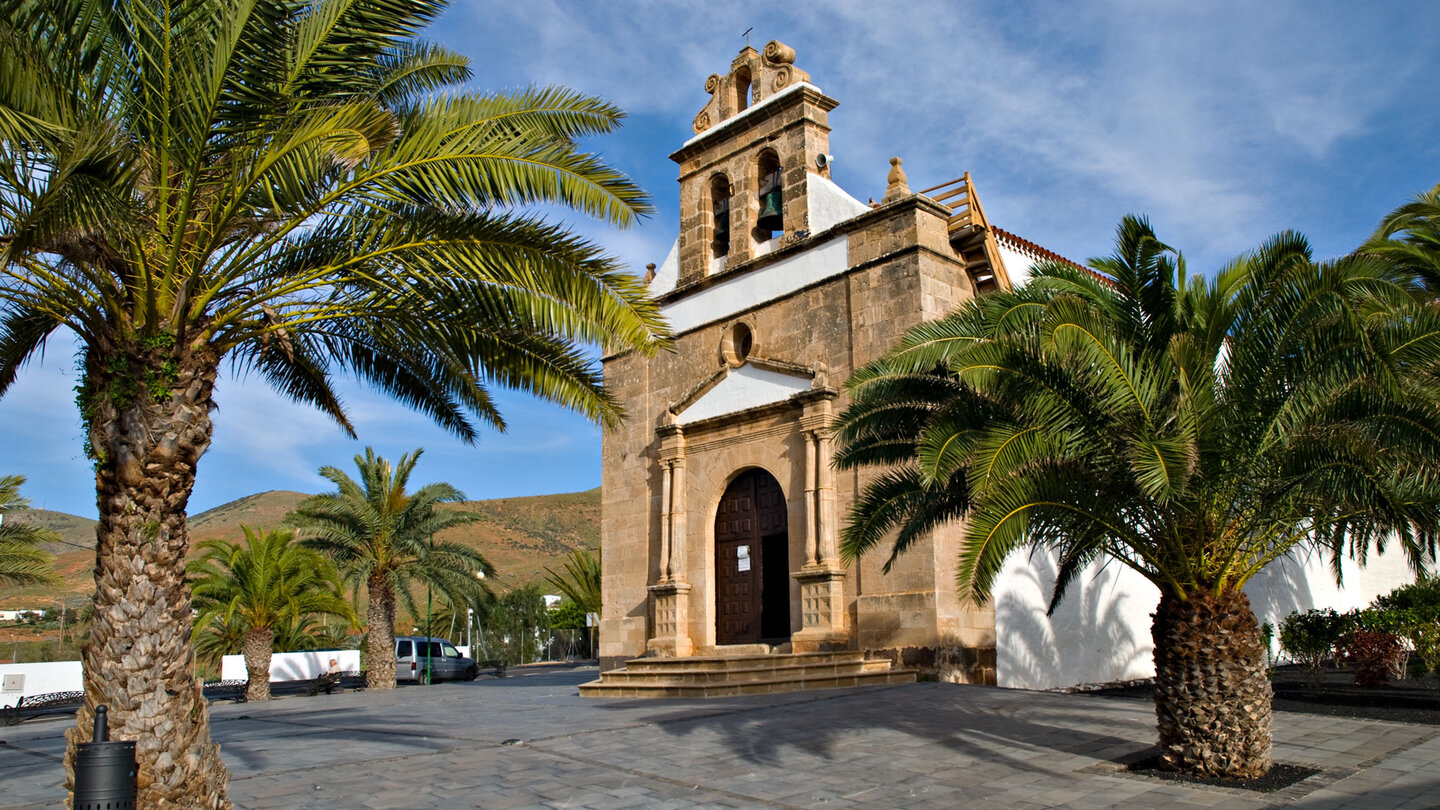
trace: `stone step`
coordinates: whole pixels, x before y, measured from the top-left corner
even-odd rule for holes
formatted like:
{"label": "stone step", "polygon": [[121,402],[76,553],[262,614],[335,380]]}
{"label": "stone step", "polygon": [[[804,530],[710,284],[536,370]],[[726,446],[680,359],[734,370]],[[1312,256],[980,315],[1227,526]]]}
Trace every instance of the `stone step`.
{"label": "stone step", "polygon": [[778,678],[758,681],[696,684],[658,683],[609,683],[605,678],[580,685],[580,695],[587,697],[633,698],[704,698],[783,693],[806,690],[814,690],[910,683],[916,682],[915,670],[886,670],[842,675],[831,675],[812,678]]}
{"label": "stone step", "polygon": [[750,682],[789,678],[810,678],[847,675],[890,670],[889,661],[883,660],[877,662],[855,661],[757,664],[753,666],[722,669],[703,667],[672,667],[654,670],[635,670],[628,667],[604,673],[601,680],[630,683],[705,683]]}
{"label": "stone step", "polygon": [[830,664],[840,662],[852,662],[858,666],[865,661],[863,650],[830,652],[725,656],[697,656],[666,658],[646,658],[626,660],[624,668],[629,671],[662,672],[674,669],[708,669],[718,671],[735,670],[782,663],[789,664]]}

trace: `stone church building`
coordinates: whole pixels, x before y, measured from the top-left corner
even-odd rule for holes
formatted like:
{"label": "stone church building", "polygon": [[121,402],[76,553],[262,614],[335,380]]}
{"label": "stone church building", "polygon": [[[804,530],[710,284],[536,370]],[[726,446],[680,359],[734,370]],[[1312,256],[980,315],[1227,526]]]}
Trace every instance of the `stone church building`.
{"label": "stone church building", "polygon": [[632,659],[775,655],[846,651],[970,683],[1047,686],[1146,674],[1153,586],[1126,571],[1098,571],[1067,598],[1071,613],[1046,618],[1046,560],[1025,558],[1008,567],[989,607],[961,603],[954,585],[960,525],[941,528],[900,556],[888,574],[878,553],[847,566],[838,557],[838,530],[852,500],[872,473],[838,472],[832,465],[831,419],[847,405],[843,385],[853,371],[883,355],[909,328],[947,313],[975,296],[1024,281],[1033,262],[1061,257],[989,223],[968,173],[934,188],[912,192],[899,160],[893,158],[881,201],[863,203],[830,181],[829,114],[838,106],[796,65],[794,50],[772,41],[763,50],[741,49],[726,73],[705,80],[709,101],[693,120],[694,135],[669,156],[679,166],[679,236],[662,264],[648,266],[647,283],[675,334],[674,350],[649,358],[628,353],[604,358],[604,380],[630,417],[603,439],[602,494],[603,610],[599,633],[602,672]]}

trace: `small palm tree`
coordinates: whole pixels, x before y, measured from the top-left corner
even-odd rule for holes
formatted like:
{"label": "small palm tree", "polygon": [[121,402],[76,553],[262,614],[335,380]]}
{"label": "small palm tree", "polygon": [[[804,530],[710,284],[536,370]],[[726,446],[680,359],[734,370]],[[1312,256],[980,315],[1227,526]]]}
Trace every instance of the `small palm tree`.
{"label": "small palm tree", "polygon": [[601,609],[601,566],[599,553],[584,549],[576,549],[571,551],[561,573],[547,567],[546,580],[559,590],[561,594],[571,600],[585,613],[599,613]]}
{"label": "small palm tree", "polygon": [[[475,621],[483,622],[488,613],[493,602],[493,597],[488,593],[470,602],[453,606],[443,594],[435,602],[429,617],[429,631],[422,627],[428,634],[442,636],[453,641],[460,641],[466,637],[467,628],[471,627]],[[416,616],[417,626],[426,621],[423,615]]]}
{"label": "small palm tree", "polygon": [[413,615],[421,615],[414,601],[411,584],[424,584],[440,591],[451,605],[469,604],[491,595],[479,573],[493,577],[494,569],[479,551],[454,542],[434,542],[434,534],[478,520],[478,516],[457,510],[436,508],[440,503],[464,501],[464,495],[448,483],[431,483],[408,495],[405,488],[423,449],[402,456],[397,466],[377,456],[371,447],[354,459],[360,478],[358,483],[338,468],[326,466],[319,473],[338,487],[336,492],[309,498],[285,518],[285,523],[298,529],[305,543],[336,562],[358,598],[362,583],[369,598],[366,637],[367,687],[392,689],[395,685],[394,624],[397,600]]}
{"label": "small palm tree", "polygon": [[602,607],[601,553],[583,549],[573,549],[561,573],[547,567],[547,580],[579,608],[586,621],[587,641],[592,655],[595,649],[594,625],[588,621],[590,614],[600,615]]}
{"label": "small palm tree", "polygon": [[199,557],[187,565],[195,607],[198,611],[197,636],[207,628],[222,628],[226,637],[239,629],[248,674],[247,701],[270,700],[269,677],[271,654],[278,636],[292,635],[304,620],[317,614],[332,615],[352,623],[356,620],[351,606],[345,598],[339,574],[328,560],[297,542],[293,530],[257,532],[244,525],[245,544],[215,539],[198,543]]}
{"label": "small palm tree", "polygon": [[1434,558],[1440,520],[1440,389],[1440,314],[1419,302],[1413,275],[1362,258],[1315,265],[1303,237],[1283,233],[1209,278],[1185,277],[1183,261],[1140,220],[1126,217],[1119,230],[1116,254],[1085,269],[1057,263],[1040,266],[1027,287],[974,300],[950,316],[915,328],[884,358],[859,370],[848,384],[853,401],[839,419],[840,466],[882,468],[857,500],[842,535],[849,560],[889,541],[892,561],[923,534],[944,523],[965,519],[958,569],[961,594],[977,602],[987,599],[1008,554],[1026,545],[1048,548],[1060,557],[1051,608],[1092,561],[1111,559],[1147,577],[1162,595],[1152,625],[1161,758],[1169,767],[1197,774],[1243,777],[1263,774],[1271,763],[1271,694],[1259,627],[1242,588],[1261,569],[1300,545],[1364,560],[1368,549],[1396,542],[1416,566]]}
{"label": "small palm tree", "polygon": [[[272,652],[289,652],[315,650],[342,649],[350,647],[345,629],[354,626],[353,618],[340,622],[330,622],[324,614],[310,614],[276,626],[271,647]],[[227,618],[223,613],[214,613],[202,624],[197,624],[194,633],[194,642],[197,660],[212,670],[219,669],[224,656],[243,653],[246,631],[243,621],[237,616]]]}
{"label": "small palm tree", "polygon": [[60,536],[54,531],[5,519],[6,515],[14,510],[28,508],[31,502],[19,494],[20,487],[25,483],[25,477],[18,475],[0,476],[0,584],[17,585],[54,584],[61,580],[52,565],[53,557],[38,547],[39,543],[56,541]]}

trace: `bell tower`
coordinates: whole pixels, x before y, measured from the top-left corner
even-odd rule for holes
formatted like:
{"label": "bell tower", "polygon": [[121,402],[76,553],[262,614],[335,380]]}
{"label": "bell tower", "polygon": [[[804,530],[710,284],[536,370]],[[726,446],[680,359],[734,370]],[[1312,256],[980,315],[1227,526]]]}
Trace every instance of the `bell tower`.
{"label": "bell tower", "polygon": [[810,83],[809,73],[794,67],[795,51],[777,41],[770,41],[761,53],[748,46],[739,51],[726,75],[712,74],[704,85],[712,97],[692,122],[695,135],[669,157],[680,165],[680,215],[678,289],[768,253],[779,246],[809,235],[807,172],[828,178],[828,112],[839,104]]}

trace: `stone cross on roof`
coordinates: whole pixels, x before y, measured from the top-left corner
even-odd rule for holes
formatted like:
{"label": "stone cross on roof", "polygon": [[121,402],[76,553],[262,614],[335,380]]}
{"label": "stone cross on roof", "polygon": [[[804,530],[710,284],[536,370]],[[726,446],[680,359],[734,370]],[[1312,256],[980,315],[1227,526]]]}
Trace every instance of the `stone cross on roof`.
{"label": "stone cross on roof", "polygon": [[729,73],[724,76],[713,74],[706,80],[705,88],[713,97],[694,119],[693,129],[698,134],[797,83],[810,81],[809,73],[794,67],[795,50],[778,41],[771,41],[765,45],[763,52],[757,52],[747,44],[734,59]]}

